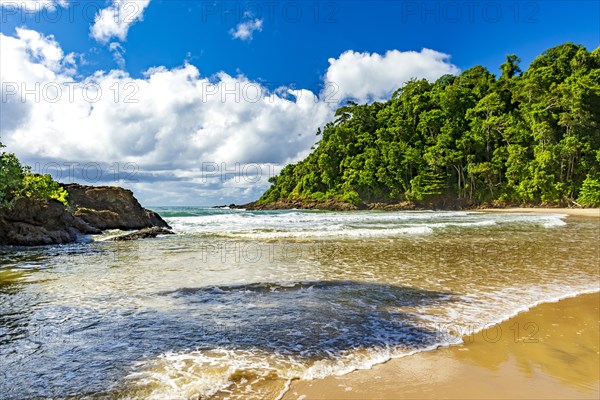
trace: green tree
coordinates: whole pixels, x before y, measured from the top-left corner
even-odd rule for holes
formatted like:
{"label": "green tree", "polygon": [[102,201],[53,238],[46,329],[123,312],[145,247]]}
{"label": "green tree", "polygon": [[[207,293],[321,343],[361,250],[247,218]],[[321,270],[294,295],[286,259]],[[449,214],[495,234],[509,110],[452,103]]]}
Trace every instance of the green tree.
{"label": "green tree", "polygon": [[583,183],[579,194],[578,201],[582,205],[598,207],[600,206],[600,180],[592,178],[591,174],[587,176]]}
{"label": "green tree", "polygon": [[[0,206],[6,207],[10,205],[11,201],[19,194],[23,187],[24,173],[23,168],[17,157],[13,154],[2,151],[0,154]],[[0,148],[6,147],[0,143]]]}
{"label": "green tree", "polygon": [[[2,152],[0,155],[0,207],[10,207],[15,198],[22,197],[26,197],[41,200],[55,199],[67,205],[67,191],[57,182],[52,180],[49,174],[43,175],[31,174],[29,166],[22,166],[17,157],[11,153]],[[0,143],[0,148],[6,147]]]}

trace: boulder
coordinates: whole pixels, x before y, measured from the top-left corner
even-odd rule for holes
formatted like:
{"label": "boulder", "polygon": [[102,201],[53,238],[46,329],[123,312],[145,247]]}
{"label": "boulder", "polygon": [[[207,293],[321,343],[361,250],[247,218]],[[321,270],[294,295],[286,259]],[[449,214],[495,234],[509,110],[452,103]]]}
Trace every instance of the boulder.
{"label": "boulder", "polygon": [[[15,199],[10,208],[0,208],[0,245],[21,245],[25,246],[36,245],[63,244],[76,241],[83,234],[98,234],[107,229],[133,230],[156,227],[161,228],[170,228],[166,222],[156,213],[141,206],[131,191],[116,187],[96,187],[70,184],[63,185],[69,194],[69,208],[55,200],[38,200],[25,197]],[[166,229],[143,232],[140,237],[154,237],[159,234],[172,233]]]}
{"label": "boulder", "polygon": [[131,191],[123,188],[105,186],[99,187],[74,184],[62,185],[68,193],[69,204],[74,216],[78,217],[90,225],[102,230],[109,229],[133,230],[156,227],[170,228],[168,224],[156,213],[141,206]]}
{"label": "boulder", "polygon": [[15,200],[11,207],[0,209],[0,244],[9,245],[23,245],[27,246],[70,243],[76,240],[82,234],[93,234],[100,233],[100,230],[91,226],[84,221],[70,213],[63,204],[55,200],[36,200],[28,198],[20,198]]}
{"label": "boulder", "polygon": [[112,237],[105,240],[110,241],[128,241],[149,238],[154,238],[159,235],[170,235],[175,233],[167,229],[158,227],[154,227],[152,228],[147,228],[139,230],[134,232]]}

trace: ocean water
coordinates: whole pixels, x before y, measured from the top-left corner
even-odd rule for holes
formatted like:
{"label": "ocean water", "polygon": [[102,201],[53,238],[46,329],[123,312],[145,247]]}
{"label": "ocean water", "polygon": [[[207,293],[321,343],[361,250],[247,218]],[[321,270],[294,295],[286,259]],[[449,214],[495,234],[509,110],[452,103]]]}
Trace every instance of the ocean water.
{"label": "ocean water", "polygon": [[110,242],[104,240],[118,231],[92,237],[85,242],[61,246],[0,249],[0,398],[61,397],[182,399],[186,398],[277,399],[292,379],[312,379],[368,367],[386,360],[461,342],[461,336],[481,330],[540,303],[599,290],[600,227],[597,220],[554,214],[492,214],[469,212],[383,212],[253,211],[182,207],[157,207],[157,211],[172,225],[177,234],[137,242]]}

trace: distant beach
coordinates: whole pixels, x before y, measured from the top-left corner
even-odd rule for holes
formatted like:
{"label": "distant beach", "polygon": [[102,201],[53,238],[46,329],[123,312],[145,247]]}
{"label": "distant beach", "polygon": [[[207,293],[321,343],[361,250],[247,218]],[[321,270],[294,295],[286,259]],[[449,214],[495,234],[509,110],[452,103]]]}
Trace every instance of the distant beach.
{"label": "distant beach", "polygon": [[478,209],[473,211],[489,212],[510,213],[528,213],[551,214],[565,214],[573,216],[580,216],[593,217],[600,218],[600,208],[544,208],[540,207],[532,208],[515,207],[513,208],[492,208]]}

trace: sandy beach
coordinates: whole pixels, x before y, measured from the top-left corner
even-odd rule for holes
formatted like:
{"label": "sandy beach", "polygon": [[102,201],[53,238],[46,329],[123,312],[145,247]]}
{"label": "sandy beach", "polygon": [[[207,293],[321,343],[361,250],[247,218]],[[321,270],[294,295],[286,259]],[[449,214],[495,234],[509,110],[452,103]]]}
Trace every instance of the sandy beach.
{"label": "sandy beach", "polygon": [[487,399],[495,398],[598,399],[600,395],[599,348],[599,315],[600,293],[593,293],[537,306],[485,331],[463,337],[466,344],[421,353],[387,362],[367,370],[356,371],[347,375],[310,381],[297,381],[292,384],[284,399],[431,399],[439,398],[460,399],[468,398]]}
{"label": "sandy beach", "polygon": [[526,213],[549,214],[566,214],[572,216],[580,216],[593,217],[600,218],[600,208],[524,208],[520,207],[518,208],[496,208],[476,209],[472,211],[487,212],[510,213]]}

